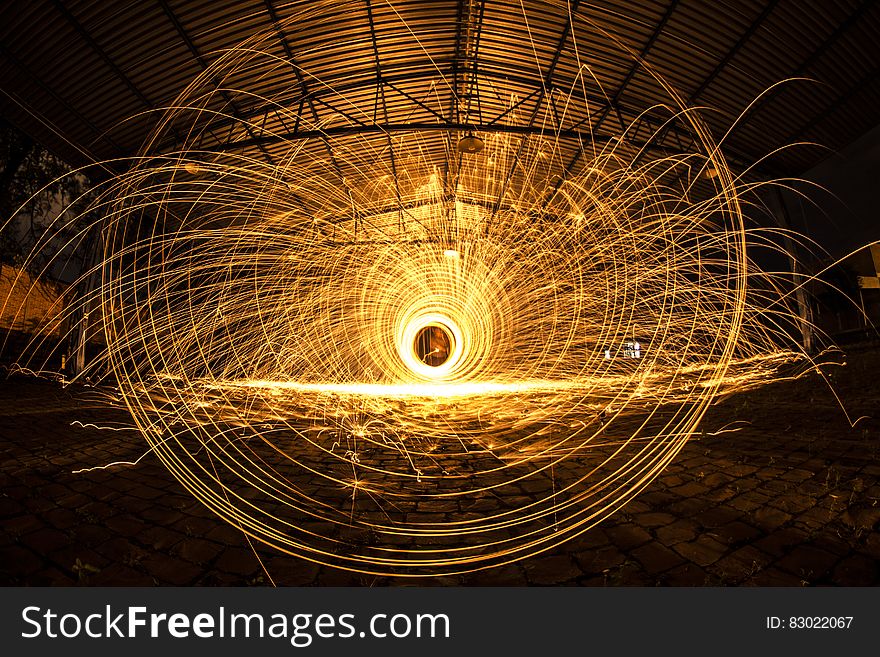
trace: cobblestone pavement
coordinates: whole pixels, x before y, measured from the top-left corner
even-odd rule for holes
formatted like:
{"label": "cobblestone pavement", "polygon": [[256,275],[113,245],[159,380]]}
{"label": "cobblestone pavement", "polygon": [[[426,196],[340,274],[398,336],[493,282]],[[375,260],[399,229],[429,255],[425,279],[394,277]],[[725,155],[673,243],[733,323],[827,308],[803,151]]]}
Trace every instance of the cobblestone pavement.
{"label": "cobblestone pavement", "polygon": [[[847,367],[830,369],[831,383],[856,425],[852,427],[826,383],[816,374],[729,398],[711,409],[703,425],[704,434],[691,440],[667,469],[643,493],[600,526],[550,552],[517,563],[461,576],[403,579],[357,575],[303,561],[249,543],[242,533],[219,519],[187,493],[151,454],[138,464],[72,475],[73,469],[135,458],[146,449],[135,432],[98,430],[88,425],[125,421],[124,413],[98,408],[84,395],[48,382],[17,378],[0,383],[0,583],[31,585],[268,585],[270,580],[279,585],[662,585],[875,585],[880,583],[880,383],[880,349],[851,351]],[[712,434],[737,420],[749,422],[738,432]]]}

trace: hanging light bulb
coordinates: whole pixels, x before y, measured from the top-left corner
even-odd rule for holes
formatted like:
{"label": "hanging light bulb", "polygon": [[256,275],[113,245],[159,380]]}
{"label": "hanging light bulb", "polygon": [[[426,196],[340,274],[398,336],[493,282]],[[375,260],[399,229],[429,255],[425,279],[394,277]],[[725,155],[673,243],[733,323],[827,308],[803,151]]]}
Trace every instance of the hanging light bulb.
{"label": "hanging light bulb", "polygon": [[459,141],[457,147],[458,154],[476,154],[482,152],[484,145],[484,143],[482,139],[469,131]]}

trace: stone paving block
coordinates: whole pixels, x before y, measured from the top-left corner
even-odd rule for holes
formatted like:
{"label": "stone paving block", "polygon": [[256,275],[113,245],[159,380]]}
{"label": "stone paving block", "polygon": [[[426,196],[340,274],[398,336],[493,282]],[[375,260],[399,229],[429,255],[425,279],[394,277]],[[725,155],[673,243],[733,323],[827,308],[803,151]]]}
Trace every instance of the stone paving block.
{"label": "stone paving block", "polygon": [[732,466],[726,469],[726,472],[731,476],[738,480],[741,480],[758,471],[758,467],[750,464],[740,463]]}
{"label": "stone paving block", "polygon": [[158,551],[167,550],[175,545],[185,537],[179,532],[159,526],[149,526],[145,529],[136,535],[136,539],[144,545]]}
{"label": "stone paving block", "polygon": [[646,544],[636,549],[632,552],[632,556],[638,561],[646,572],[653,575],[658,575],[668,570],[684,563],[685,561],[680,555],[658,542],[654,541]]}
{"label": "stone paving block", "polygon": [[704,511],[712,507],[715,504],[710,500],[703,498],[684,498],[670,505],[665,509],[669,512],[684,517],[691,517]]}
{"label": "stone paving block", "polygon": [[[474,586],[522,586],[527,580],[521,564],[507,564],[496,568],[471,574],[466,584]],[[421,585],[421,580],[415,580]],[[397,585],[398,581],[393,583]]]}
{"label": "stone paving block", "polygon": [[697,527],[696,523],[690,520],[680,519],[671,524],[657,529],[656,534],[659,541],[665,545],[672,546],[679,543],[693,540],[697,535]]}
{"label": "stone paving block", "polygon": [[725,502],[738,495],[740,491],[737,487],[730,485],[717,488],[710,491],[703,497],[708,500],[717,503]]}
{"label": "stone paving block", "polygon": [[31,495],[22,499],[24,505],[29,513],[41,516],[47,512],[58,507],[59,503],[51,499],[35,495]]}
{"label": "stone paving block", "polygon": [[4,519],[2,527],[3,531],[16,538],[46,527],[46,523],[43,517],[30,514],[23,514],[8,519]]}
{"label": "stone paving block", "polygon": [[725,583],[739,583],[754,576],[773,561],[770,556],[753,546],[747,545],[724,556],[713,564],[712,569],[723,580],[729,580]]}
{"label": "stone paving block", "polygon": [[626,560],[624,553],[614,546],[609,546],[602,548],[575,553],[575,558],[582,571],[586,575],[600,575],[606,570],[621,564]]}
{"label": "stone paving block", "polygon": [[666,478],[662,478],[662,489],[660,485],[648,488],[645,492],[640,495],[639,499],[648,506],[651,510],[664,510],[668,505],[681,499],[678,496],[670,493],[666,489]]}
{"label": "stone paving block", "polygon": [[565,554],[526,560],[522,563],[528,582],[534,585],[552,585],[574,580],[582,576],[582,571],[575,563],[571,557]]}
{"label": "stone paving block", "polygon": [[798,494],[787,494],[770,501],[769,505],[790,514],[798,514],[812,508],[815,504],[815,500],[807,496]]}
{"label": "stone paving block", "polygon": [[841,514],[841,520],[850,527],[870,531],[880,527],[880,506],[870,506],[870,507],[847,509]]}
{"label": "stone paving block", "polygon": [[781,475],[781,478],[793,482],[802,482],[811,478],[814,473],[809,470],[796,468],[786,472]]}
{"label": "stone paving block", "polygon": [[[602,524],[570,542],[531,560],[532,578],[548,584],[622,585],[663,583],[685,585],[728,584],[875,583],[880,547],[871,501],[880,496],[880,467],[865,462],[865,443],[855,441],[846,430],[836,434],[829,419],[820,439],[805,443],[806,427],[787,429],[795,421],[778,408],[778,395],[753,399],[749,412],[752,425],[722,440],[707,438],[687,444],[674,463],[635,500]],[[63,413],[46,415],[23,442],[21,430],[4,431],[2,423],[19,421],[0,417],[0,434],[8,436],[0,446],[0,557],[12,547],[22,574],[10,583],[108,584],[195,583],[206,585],[257,585],[269,583],[240,531],[191,498],[155,459],[148,458],[139,466],[71,475],[84,461],[106,462],[143,452],[138,438],[108,441],[106,433],[71,428]],[[360,586],[412,583],[420,579],[350,576],[260,548],[260,552],[278,584],[348,583]],[[530,503],[546,487],[536,476],[504,489],[501,502],[494,496],[468,502],[484,503],[485,508],[464,510],[426,506],[420,511],[439,514],[437,522],[445,522],[450,514],[477,519],[515,504]],[[486,583],[525,584],[529,574],[520,563],[469,575],[422,579],[432,585]],[[81,581],[63,563],[89,548],[110,563]],[[569,463],[555,472],[557,483],[577,475],[577,464]],[[413,504],[399,514],[413,522],[420,521]],[[728,416],[718,426],[743,418],[728,406]],[[832,563],[817,575],[817,554]],[[315,525],[312,529],[338,535],[338,527]],[[440,481],[438,490],[454,490],[454,481]],[[806,575],[789,571],[813,565]],[[342,508],[347,514],[352,501],[341,499]],[[228,554],[225,571],[216,565]],[[99,411],[88,418],[101,424]],[[321,481],[301,482],[314,489]],[[725,410],[721,404],[706,416]]]}
{"label": "stone paving block", "polygon": [[156,506],[143,510],[138,516],[147,523],[153,523],[164,526],[168,526],[172,525],[185,517],[183,513],[175,509],[162,506]]}
{"label": "stone paving block", "polygon": [[80,524],[82,520],[80,516],[75,511],[64,508],[55,508],[46,512],[43,517],[47,523],[56,529],[64,531]]}
{"label": "stone paving block", "polygon": [[628,551],[643,544],[652,540],[651,534],[645,529],[633,523],[628,523],[606,528],[606,533],[613,544],[624,551]]}
{"label": "stone paving block", "polygon": [[[126,492],[130,495],[145,500],[156,500],[164,495],[163,491],[152,486],[144,485],[134,487]],[[147,504],[144,508],[150,508]]]}
{"label": "stone paving block", "polygon": [[714,528],[711,533],[718,540],[729,545],[735,545],[752,540],[763,535],[762,531],[744,522],[737,520],[722,526]]}
{"label": "stone paving block", "polygon": [[317,564],[298,558],[283,555],[276,557],[271,557],[265,561],[266,569],[275,581],[285,586],[306,586],[315,585],[320,568]]}
{"label": "stone paving block", "polygon": [[670,489],[672,492],[682,497],[689,498],[701,498],[710,491],[707,487],[697,482],[692,481]]}
{"label": "stone paving block", "polygon": [[880,533],[876,532],[872,532],[865,540],[863,551],[864,553],[880,562]]}
{"label": "stone paving block", "polygon": [[700,484],[710,489],[718,488],[727,484],[735,480],[733,476],[724,472],[713,472],[702,479]]}
{"label": "stone paving block", "polygon": [[62,571],[66,573],[79,582],[88,582],[91,576],[111,563],[107,558],[90,549],[77,544],[72,544],[55,551],[48,555],[48,560],[54,564]]}
{"label": "stone paving block", "polygon": [[80,524],[69,529],[68,534],[79,544],[86,546],[93,546],[98,545],[108,540],[114,536],[114,533],[105,526],[101,526],[92,524]]}
{"label": "stone paving block", "polygon": [[362,575],[325,567],[321,567],[316,583],[321,586],[361,586],[367,579]]}
{"label": "stone paving block", "polygon": [[716,506],[696,514],[693,518],[696,521],[702,526],[706,528],[718,528],[742,517],[743,512],[729,507],[721,506]]}
{"label": "stone paving block", "polygon": [[49,528],[44,528],[27,534],[20,537],[20,543],[40,553],[47,553],[61,548],[71,544],[71,539],[67,534],[57,530]]}
{"label": "stone paving block", "polygon": [[676,520],[676,516],[663,512],[648,512],[646,513],[641,513],[634,516],[634,520],[637,525],[647,528],[654,528],[671,525]]}
{"label": "stone paving block", "polygon": [[825,509],[816,507],[812,507],[799,515],[794,519],[794,523],[799,523],[808,529],[816,529],[825,526],[828,522],[834,518],[834,514]]}
{"label": "stone paving block", "polygon": [[767,506],[763,506],[756,509],[747,517],[748,521],[763,531],[768,532],[777,529],[786,523],[792,518],[791,514],[787,513],[775,508]]}
{"label": "stone paving block", "polygon": [[755,546],[773,556],[780,556],[788,551],[790,547],[805,543],[808,536],[804,531],[791,527],[785,527],[772,532],[758,539],[754,543]]}
{"label": "stone paving block", "polygon": [[90,503],[93,500],[82,493],[69,493],[54,500],[57,505],[71,509],[81,508]]}
{"label": "stone paving block", "polygon": [[36,572],[42,568],[44,563],[34,552],[20,545],[12,545],[0,548],[0,578],[6,581],[16,581],[21,577],[26,577]]}
{"label": "stone paving block", "polygon": [[28,584],[35,586],[72,586],[78,584],[78,580],[66,573],[51,565],[46,565],[28,578]]}
{"label": "stone paving block", "polygon": [[623,512],[629,515],[644,513],[652,511],[654,507],[646,501],[641,499],[635,499],[628,502],[623,508]]}
{"label": "stone paving block", "polygon": [[146,529],[147,525],[139,518],[128,513],[121,513],[105,520],[105,525],[116,534],[125,536],[138,534]]}
{"label": "stone paving block", "polygon": [[204,571],[201,567],[186,561],[170,559],[164,553],[154,553],[144,558],[137,568],[147,573],[157,585],[188,586],[193,584],[204,575]]}
{"label": "stone paving block", "polygon": [[786,587],[803,586],[807,584],[804,579],[793,574],[771,567],[759,571],[752,577],[743,582],[745,585],[773,587]]}
{"label": "stone paving block", "polygon": [[673,549],[685,559],[703,567],[707,566],[714,563],[724,554],[728,551],[727,547],[721,543],[707,536],[701,536],[695,540],[675,545]]}
{"label": "stone paving block", "polygon": [[170,553],[197,564],[206,564],[211,562],[226,548],[217,542],[196,538],[186,538],[178,542],[172,549]]}
{"label": "stone paving block", "polygon": [[707,572],[693,563],[687,563],[672,569],[661,575],[660,581],[663,585],[674,586],[706,586],[711,582],[711,578]]}
{"label": "stone paving block", "polygon": [[148,553],[142,547],[128,539],[121,536],[115,536],[109,540],[95,547],[95,551],[101,554],[112,562],[118,562],[130,564],[134,562],[140,562]]}
{"label": "stone paving block", "polygon": [[205,538],[214,541],[224,545],[230,545],[234,546],[242,544],[242,534],[239,530],[223,522],[221,522],[203,536]]}
{"label": "stone paving block", "polygon": [[99,572],[90,576],[88,583],[93,586],[128,586],[135,587],[152,586],[156,584],[154,577],[123,564],[119,563],[113,563]]}
{"label": "stone paving block", "polygon": [[228,548],[223,551],[221,555],[214,564],[215,568],[224,572],[243,577],[252,575],[258,571],[262,570],[256,557],[252,551],[241,548]]}

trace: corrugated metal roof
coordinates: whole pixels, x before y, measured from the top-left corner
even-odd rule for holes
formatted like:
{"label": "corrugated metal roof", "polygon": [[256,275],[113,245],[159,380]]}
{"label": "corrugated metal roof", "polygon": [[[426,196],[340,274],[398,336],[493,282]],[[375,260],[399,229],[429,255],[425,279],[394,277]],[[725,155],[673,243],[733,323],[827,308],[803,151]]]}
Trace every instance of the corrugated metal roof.
{"label": "corrugated metal roof", "polygon": [[[323,143],[315,128],[349,130],[333,137],[341,149],[361,125],[395,125],[390,144],[401,144],[400,132],[407,125],[424,134],[419,144],[443,167],[463,123],[488,134],[495,129],[565,130],[610,137],[669,95],[636,59],[639,55],[688,102],[712,108],[703,117],[719,138],[749,103],[770,85],[791,77],[811,77],[819,83],[791,82],[763,97],[723,142],[729,160],[745,165],[794,140],[815,140],[830,149],[840,148],[877,124],[880,101],[880,8],[875,0],[844,0],[834,3],[795,0],[598,2],[457,0],[373,0],[315,1],[163,0],[111,3],[94,0],[36,0],[4,3],[0,9],[0,112],[74,164],[136,154],[164,109],[225,52],[246,40],[263,53],[204,81],[208,86],[227,90],[210,96],[207,106],[232,118],[215,118],[197,146],[227,148],[233,139],[257,157],[281,156],[286,146],[272,138],[304,131]],[[827,154],[825,149],[806,147],[787,150],[764,165],[766,174],[800,174]],[[654,138],[656,147],[679,148],[683,135],[676,130],[657,129],[668,117],[654,110],[630,135],[634,140]],[[576,160],[577,140],[571,134],[557,154],[564,161]],[[352,142],[351,148],[388,147],[387,135]],[[173,148],[184,132],[168,132],[161,148]]]}

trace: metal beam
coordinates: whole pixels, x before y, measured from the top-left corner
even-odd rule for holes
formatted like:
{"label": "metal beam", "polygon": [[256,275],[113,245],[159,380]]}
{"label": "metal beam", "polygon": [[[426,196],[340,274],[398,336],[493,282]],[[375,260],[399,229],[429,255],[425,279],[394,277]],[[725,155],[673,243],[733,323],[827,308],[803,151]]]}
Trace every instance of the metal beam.
{"label": "metal beam", "polygon": [[[384,86],[382,79],[381,67],[377,35],[371,0],[365,0],[370,29],[372,46],[375,59],[377,92],[381,95],[384,119],[385,123],[389,123],[389,118]],[[386,132],[386,136],[395,188],[395,193],[399,208],[399,220],[402,229],[403,221],[403,210],[400,206],[401,202],[401,195],[399,178],[396,163],[393,144],[390,133]]]}
{"label": "metal beam", "polygon": [[782,147],[800,140],[808,130],[820,124],[835,113],[855,96],[864,89],[875,83],[880,76],[880,68],[875,68],[869,72],[845,93],[841,95],[828,107],[788,136],[778,147]]}
{"label": "metal beam", "polygon": [[[841,36],[858,22],[865,12],[876,4],[876,0],[863,0],[860,6],[841,23],[818,48],[814,49],[811,53],[792,73],[790,77],[795,78],[803,76],[825,53],[828,49],[834,45]],[[782,90],[783,86],[777,86],[758,100],[747,113],[743,115],[729,131],[726,138],[727,140],[743,126],[748,124],[752,118],[769,104]]]}
{"label": "metal beam", "polygon": [[[452,83],[449,112],[446,123],[461,124],[461,98],[459,93],[462,86],[461,73],[468,74],[468,61],[473,60],[470,64],[470,83],[477,85],[476,57],[479,47],[479,35],[481,31],[486,0],[459,0],[457,7],[455,45],[452,64]],[[451,155],[444,160],[443,185],[444,196],[453,197],[461,168],[462,154],[456,153],[455,181],[451,186],[449,181]],[[472,94],[466,85],[464,89],[468,98],[467,116],[470,120]],[[447,148],[453,150],[453,139],[451,136],[447,143]],[[475,18],[474,3],[480,4]],[[476,32],[476,40],[472,45],[470,39],[474,38],[474,32]]]}
{"label": "metal beam", "polygon": [[[609,141],[611,137],[593,136],[591,132],[567,129],[559,130],[551,130],[541,127],[499,124],[491,125],[475,125],[468,123],[414,123],[403,123],[352,125],[335,126],[312,130],[304,130],[283,134],[266,135],[262,137],[221,144],[213,148],[203,149],[209,152],[224,152],[283,142],[344,136],[401,132],[451,132],[475,129],[481,132],[511,134],[525,136],[549,136],[584,140]],[[630,142],[643,144],[645,142]]]}
{"label": "metal beam", "polygon": [[96,52],[116,76],[122,81],[132,94],[136,96],[148,109],[154,109],[154,105],[146,97],[123,72],[110,57],[106,52],[91,36],[76,19],[70,12],[61,0],[52,0],[58,10],[72,26],[78,34],[89,46],[92,50]]}
{"label": "metal beam", "polygon": [[[527,124],[531,129],[540,110],[541,105],[548,92],[552,87],[552,79],[562,54],[562,50],[571,32],[573,20],[573,16],[579,8],[580,0],[574,0],[571,5],[569,15],[561,35],[557,42],[552,60],[542,80],[542,85],[533,109]],[[514,156],[512,164],[505,178],[491,214],[486,223],[486,228],[500,207],[527,141],[524,135]]]}
{"label": "metal beam", "polygon": [[[641,50],[638,57],[627,73],[622,82],[617,88],[595,123],[591,125],[591,132],[598,131],[613,109],[619,105],[620,99],[625,90],[642,66],[642,62],[664,30],[666,25],[678,6],[680,0],[673,0],[668,6],[655,29]],[[542,205],[542,211],[551,202],[558,192],[561,186],[571,173],[583,154],[583,145],[580,144],[573,157],[567,164],[554,187]]]}
{"label": "metal beam", "polygon": [[[303,92],[300,102],[301,109],[304,102],[308,104],[316,126],[321,124],[315,103],[315,99],[309,91],[307,82],[301,68],[297,65],[293,52],[288,43],[287,36],[281,25],[276,11],[271,0],[264,0],[264,4],[276,31],[283,49],[299,85]],[[335,172],[341,184],[353,201],[353,196],[329,142],[325,137],[323,142]],[[297,128],[300,122],[300,115],[297,115]]]}
{"label": "metal beam", "polygon": [[[761,12],[742,35],[699,86],[688,98],[686,102],[686,107],[692,107],[698,99],[730,62],[763,23],[779,2],[776,0],[772,0],[765,5]],[[670,119],[662,130],[653,137],[656,142],[661,143],[666,139],[675,122],[674,118]],[[636,162],[641,159],[637,157]]]}
{"label": "metal beam", "polygon": [[[312,101],[324,94],[338,96],[350,91],[360,90],[367,86],[375,86],[375,78],[374,74],[367,78],[363,78],[356,81],[313,90],[309,89],[298,67],[293,66],[301,86],[307,92],[288,101],[290,105],[305,102],[311,106]],[[400,82],[411,82],[437,78],[437,68],[424,69],[417,71],[409,71],[404,74],[388,75],[388,66],[384,64],[382,82],[389,87]],[[531,86],[535,84],[535,80],[524,75],[519,75],[511,69],[501,72],[481,71],[480,75],[486,79]],[[215,129],[219,131],[245,120],[259,120],[267,111],[272,112],[277,111],[274,107],[268,110],[264,107],[260,107],[255,110],[238,114],[234,120],[220,117],[213,124]],[[569,95],[573,100],[597,106],[605,106],[607,100],[603,97],[585,95],[573,90]],[[167,150],[174,146],[170,143],[163,143],[161,148]],[[447,117],[437,116],[446,122]],[[470,128],[476,129],[476,124]]]}
{"label": "metal beam", "polygon": [[[167,17],[173,24],[179,35],[204,71],[210,67],[199,51],[183,26],[168,4],[166,0],[158,0],[159,3]],[[240,112],[235,103],[225,90],[220,90],[219,93],[226,103],[230,106],[237,117],[240,116]],[[251,125],[248,121],[243,121],[244,128],[252,138],[255,138]],[[275,164],[270,154],[262,146],[261,149],[270,164]],[[213,80],[215,87],[220,86]]]}
{"label": "metal beam", "polygon": [[745,44],[753,35],[775,8],[778,4],[778,0],[772,0],[767,3],[762,11],[736,43],[718,63],[711,73],[706,77],[697,89],[693,92],[689,98],[689,105],[693,104],[712,83],[722,71],[739,52]]}
{"label": "metal beam", "polygon": [[[112,139],[105,130],[101,130],[50,87],[38,76],[8,48],[0,40],[0,53],[11,62],[48,95],[63,108],[93,132],[99,138],[107,142],[120,153],[124,154],[128,152]],[[81,147],[74,145],[79,151],[85,153]],[[58,134],[62,134],[53,126],[52,129]],[[89,153],[89,157],[96,161],[93,155]],[[68,143],[72,143],[65,137]],[[16,103],[21,104],[17,99]]]}

